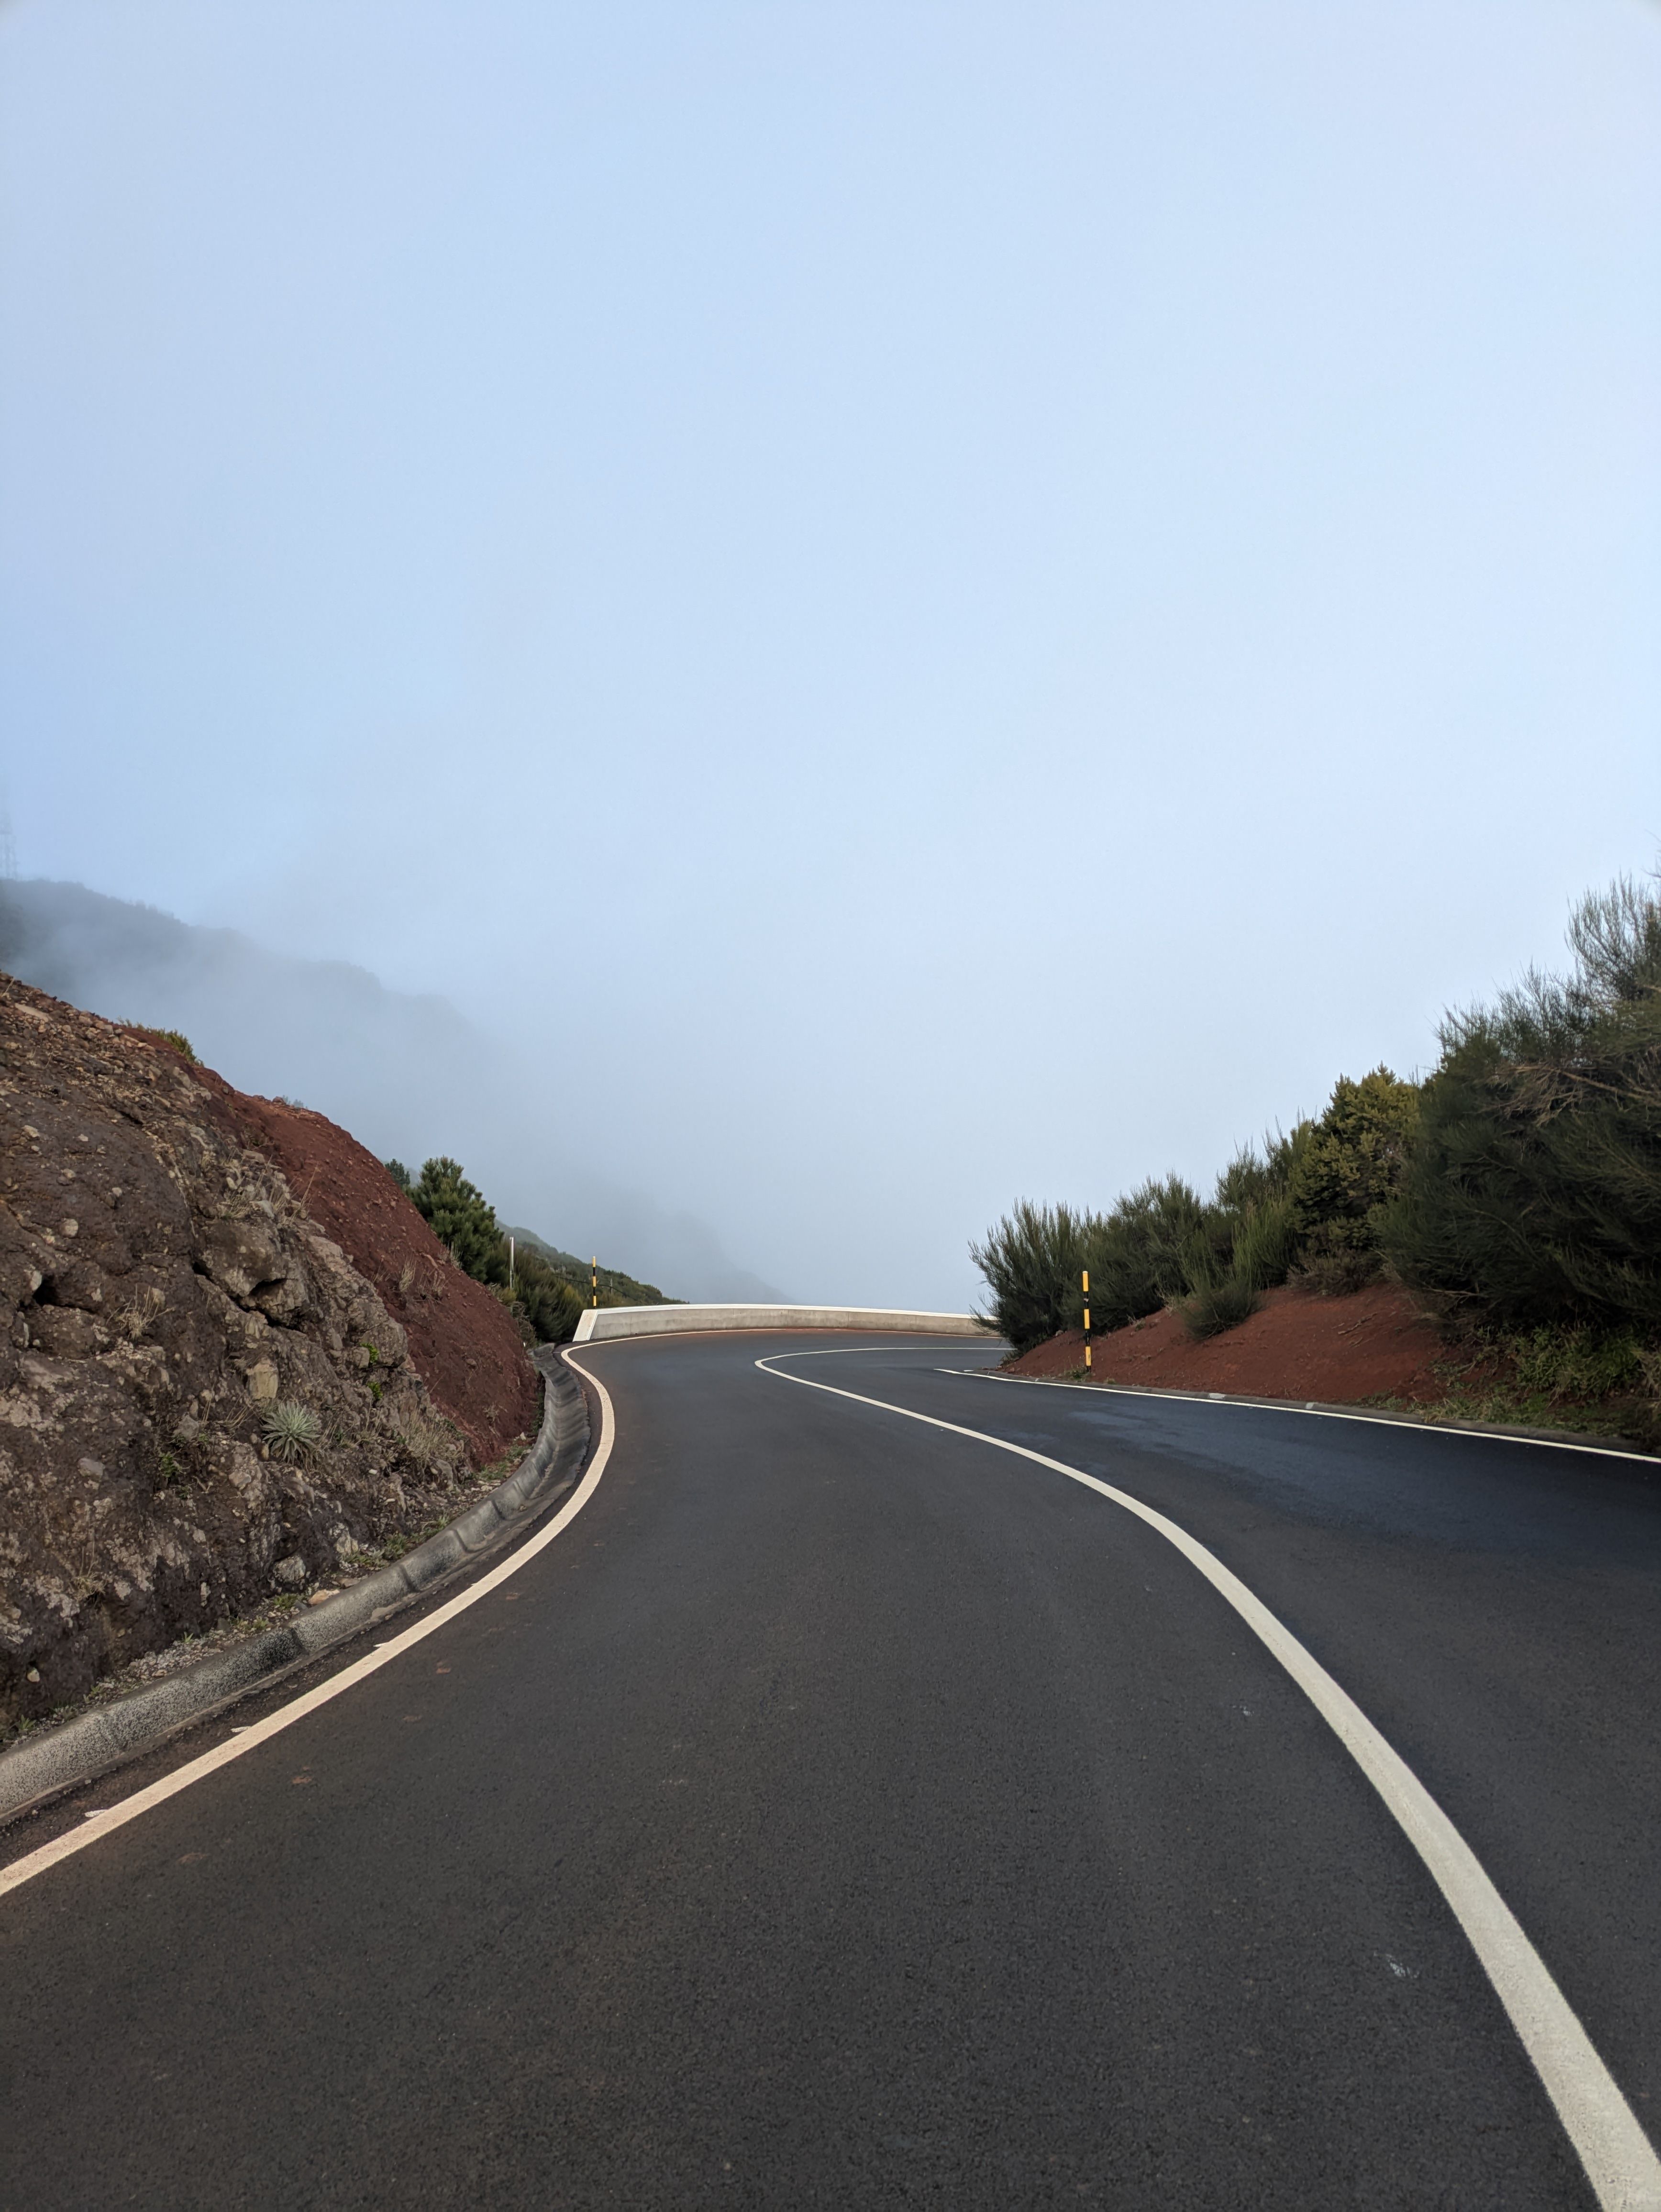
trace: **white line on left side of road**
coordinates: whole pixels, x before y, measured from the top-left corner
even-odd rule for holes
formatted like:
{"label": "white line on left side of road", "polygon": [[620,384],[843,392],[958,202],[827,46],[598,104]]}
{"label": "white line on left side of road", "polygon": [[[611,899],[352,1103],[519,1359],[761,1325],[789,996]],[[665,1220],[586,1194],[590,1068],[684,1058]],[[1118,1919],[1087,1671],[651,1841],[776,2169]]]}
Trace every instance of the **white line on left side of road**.
{"label": "white line on left side of road", "polygon": [[1457,1829],[1386,1739],[1299,1641],[1220,1559],[1177,1523],[1130,1494],[1074,1466],[1003,1437],[776,1368],[770,1360],[802,1356],[783,1352],[755,1361],[757,1368],[775,1378],[866,1405],[1018,1455],[1090,1488],[1142,1521],[1178,1550],[1237,1613],[1302,1689],[1351,1754],[1420,1855],[1473,1948],[1558,2113],[1604,2212],[1661,2212],[1661,2161],[1550,1972]]}
{"label": "white line on left side of road", "polygon": [[601,1401],[602,1420],[599,1444],[578,1489],[553,1517],[499,1565],[422,1620],[269,1716],[234,1733],[230,1739],[115,1805],[87,1814],[82,1825],[0,1869],[0,1896],[8,1893],[254,1749],[370,1676],[491,1593],[562,1534],[593,1496],[610,1456],[616,1432],[613,1403],[600,1381],[567,1352],[565,1360],[593,1384]]}

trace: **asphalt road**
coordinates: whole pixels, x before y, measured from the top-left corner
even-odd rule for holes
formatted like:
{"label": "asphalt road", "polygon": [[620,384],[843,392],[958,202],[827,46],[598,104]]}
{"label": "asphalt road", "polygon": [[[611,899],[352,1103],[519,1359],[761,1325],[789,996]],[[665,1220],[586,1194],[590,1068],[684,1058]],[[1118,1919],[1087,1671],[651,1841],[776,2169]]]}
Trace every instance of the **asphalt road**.
{"label": "asphalt road", "polygon": [[1657,1749],[1661,1486],[1643,1468],[1515,1444],[1249,1409],[1037,1389],[949,1372],[985,1356],[957,1344],[857,1351],[829,1336],[638,1340],[584,1352],[616,1401],[617,1448],[592,1501],[561,1536],[490,1595],[328,1706],[0,1899],[0,2207],[831,2207],[1535,2208],[1597,2203],[1555,2114],[1458,1924],[1380,1799],[1299,1689],[1171,1543],[1098,1494],[1007,1453],[757,1371],[756,1359],[1024,1442],[1130,1491],[1206,1543],[1296,1632],[1427,1783],[1518,1914],[1640,2119],[1661,2124],[1661,1752]]}

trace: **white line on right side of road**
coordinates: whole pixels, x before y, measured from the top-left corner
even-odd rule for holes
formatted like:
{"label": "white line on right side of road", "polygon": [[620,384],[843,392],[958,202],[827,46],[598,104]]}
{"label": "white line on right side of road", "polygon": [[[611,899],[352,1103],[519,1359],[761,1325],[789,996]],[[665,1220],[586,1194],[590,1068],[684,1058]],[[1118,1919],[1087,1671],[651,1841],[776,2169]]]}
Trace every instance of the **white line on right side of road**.
{"label": "white line on right side of road", "polygon": [[1620,1460],[1653,1471],[1656,1462],[1647,1451],[1596,1444],[1578,1437],[1556,1437],[1523,1434],[1506,1430],[1486,1431],[1471,1425],[1415,1419],[1305,1401],[1269,1401],[1224,1394],[1163,1390],[1151,1386],[1073,1382],[1058,1378],[1003,1374],[993,1369],[940,1368],[935,1371],[1026,1388],[1053,1389],[1104,1396],[1119,1395],[1206,1407],[1220,1404],[1238,1411],[1259,1411],[1404,1429],[1415,1433],[1495,1441],[1531,1448],[1563,1450]]}
{"label": "white line on right side of road", "polygon": [[1447,1816],[1380,1732],[1297,1638],[1217,1557],[1179,1525],[1125,1492],[1071,1465],[1002,1437],[775,1368],[765,1357],[755,1365],[775,1378],[851,1400],[1019,1455],[1093,1490],[1140,1519],[1176,1547],[1231,1606],[1297,1682],[1352,1755],[1421,1856],[1464,1931],[1535,2067],[1605,2212],[1661,2212],[1661,2162],[1571,2006],[1483,1868]]}

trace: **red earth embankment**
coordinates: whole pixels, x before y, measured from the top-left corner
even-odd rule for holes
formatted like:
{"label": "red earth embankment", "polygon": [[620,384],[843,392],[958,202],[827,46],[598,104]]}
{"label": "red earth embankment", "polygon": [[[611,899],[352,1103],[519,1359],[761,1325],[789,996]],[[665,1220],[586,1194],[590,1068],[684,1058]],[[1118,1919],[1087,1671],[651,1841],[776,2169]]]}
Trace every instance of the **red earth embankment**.
{"label": "red earth embankment", "polygon": [[539,1383],[512,1317],[498,1299],[454,1265],[446,1249],[377,1158],[349,1133],[315,1111],[237,1091],[205,1067],[191,1071],[217,1101],[241,1138],[277,1163],[301,1206],[374,1287],[408,1335],[410,1357],[434,1401],[465,1436],[475,1465],[486,1465],[537,1425]]}
{"label": "red earth embankment", "polygon": [[[1386,1395],[1410,1403],[1429,1403],[1445,1395],[1445,1382],[1434,1373],[1434,1363],[1448,1357],[1436,1323],[1419,1316],[1405,1291],[1377,1284],[1352,1296],[1324,1299],[1290,1287],[1268,1291],[1262,1310],[1234,1329],[1198,1343],[1189,1337],[1179,1315],[1170,1310],[1094,1339],[1092,1378],[1096,1382],[1341,1404]],[[1083,1334],[1068,1331],[1009,1364],[1008,1373],[1039,1376],[1068,1375],[1083,1364]]]}

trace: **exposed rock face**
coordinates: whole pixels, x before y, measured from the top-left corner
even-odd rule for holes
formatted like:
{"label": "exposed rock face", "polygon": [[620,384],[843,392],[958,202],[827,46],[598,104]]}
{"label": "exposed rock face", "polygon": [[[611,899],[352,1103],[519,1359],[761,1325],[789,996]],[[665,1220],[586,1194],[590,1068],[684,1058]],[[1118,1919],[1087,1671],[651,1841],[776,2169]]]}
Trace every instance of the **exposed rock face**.
{"label": "exposed rock face", "polygon": [[[440,1413],[409,1359],[406,1334],[370,1282],[302,1210],[275,1162],[244,1141],[230,1095],[164,1046],[9,981],[0,1002],[0,1723],[46,1712],[131,1658],[348,1563],[358,1547],[432,1518],[467,1460],[464,1438]],[[531,1404],[528,1364],[517,1385]]]}
{"label": "exposed rock face", "polygon": [[210,1071],[197,1070],[197,1078],[228,1113],[236,1133],[282,1169],[313,1220],[343,1249],[406,1331],[410,1358],[441,1407],[468,1438],[476,1462],[492,1461],[514,1436],[536,1425],[538,1384],[516,1328],[499,1301],[454,1265],[445,1248],[376,1158],[347,1133],[319,1114],[285,1102],[236,1093]]}

